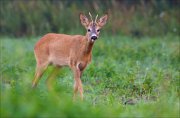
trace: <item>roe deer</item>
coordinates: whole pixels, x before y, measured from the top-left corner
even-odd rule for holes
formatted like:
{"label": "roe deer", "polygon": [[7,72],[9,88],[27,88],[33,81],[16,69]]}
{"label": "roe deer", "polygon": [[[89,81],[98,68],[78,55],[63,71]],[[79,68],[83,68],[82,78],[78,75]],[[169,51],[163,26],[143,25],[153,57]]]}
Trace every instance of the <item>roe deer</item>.
{"label": "roe deer", "polygon": [[82,25],[86,28],[87,32],[85,36],[79,35],[71,35],[61,34],[49,33],[45,35],[35,44],[34,51],[35,56],[37,64],[36,66],[36,70],[34,79],[32,83],[32,87],[36,87],[37,84],[42,75],[45,70],[50,64],[55,66],[56,67],[69,66],[73,72],[74,76],[74,82],[75,80],[74,87],[74,98],[79,90],[80,96],[82,100],[83,98],[83,91],[81,79],[80,79],[83,72],[86,67],[91,61],[93,44],[98,39],[101,27],[105,25],[108,18],[108,15],[106,14],[103,16],[97,21],[98,14],[93,22],[92,17],[90,13],[89,13],[91,20],[90,22],[87,17],[84,14],[80,13],[80,20]]}

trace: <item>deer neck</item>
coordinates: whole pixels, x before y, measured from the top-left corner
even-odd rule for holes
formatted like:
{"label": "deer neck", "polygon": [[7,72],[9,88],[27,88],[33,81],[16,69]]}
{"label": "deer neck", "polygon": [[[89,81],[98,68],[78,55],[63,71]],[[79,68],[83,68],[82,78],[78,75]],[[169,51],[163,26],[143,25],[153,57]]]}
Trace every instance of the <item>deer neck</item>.
{"label": "deer neck", "polygon": [[84,54],[88,54],[86,55],[91,54],[94,42],[92,42],[89,40],[87,35],[84,37],[86,38],[85,41],[85,49]]}

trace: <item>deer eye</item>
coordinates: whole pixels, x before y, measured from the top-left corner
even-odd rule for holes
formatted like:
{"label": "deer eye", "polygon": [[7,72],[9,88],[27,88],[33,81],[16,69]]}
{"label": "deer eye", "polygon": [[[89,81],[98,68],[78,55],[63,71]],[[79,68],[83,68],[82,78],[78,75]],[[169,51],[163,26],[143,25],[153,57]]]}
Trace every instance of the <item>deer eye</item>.
{"label": "deer eye", "polygon": [[99,28],[97,31],[98,32],[100,32]]}
{"label": "deer eye", "polygon": [[88,29],[88,33],[89,32],[92,30]]}

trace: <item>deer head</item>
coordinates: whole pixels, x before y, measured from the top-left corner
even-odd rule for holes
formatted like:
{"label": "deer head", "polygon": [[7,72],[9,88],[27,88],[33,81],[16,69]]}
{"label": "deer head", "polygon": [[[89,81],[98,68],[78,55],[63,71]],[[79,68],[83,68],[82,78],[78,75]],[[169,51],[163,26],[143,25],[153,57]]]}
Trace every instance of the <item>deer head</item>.
{"label": "deer head", "polygon": [[93,42],[98,39],[100,32],[101,28],[105,25],[108,18],[108,15],[106,14],[103,16],[98,20],[97,21],[98,15],[96,17],[94,21],[93,20],[91,13],[89,11],[89,13],[91,20],[90,22],[88,19],[84,14],[80,13],[80,20],[82,25],[86,28],[87,32],[86,34],[88,41]]}

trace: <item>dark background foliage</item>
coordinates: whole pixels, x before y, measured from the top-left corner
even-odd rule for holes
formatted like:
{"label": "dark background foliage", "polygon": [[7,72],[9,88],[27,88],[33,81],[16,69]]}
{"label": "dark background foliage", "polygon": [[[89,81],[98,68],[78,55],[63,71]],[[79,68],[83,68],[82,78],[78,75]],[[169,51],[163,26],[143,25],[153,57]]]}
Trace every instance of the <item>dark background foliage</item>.
{"label": "dark background foliage", "polygon": [[109,21],[105,29],[105,34],[117,34],[137,36],[143,36],[147,35],[151,36],[164,35],[169,33],[174,34],[178,34],[180,27],[179,23],[180,19],[179,10],[180,0],[73,0],[75,1],[67,0],[1,0],[0,2],[1,8],[0,13],[1,17],[0,22],[0,35],[6,35],[19,37],[20,36],[32,36],[43,35],[49,32],[62,33],[74,34],[75,33],[82,33],[83,29],[80,25],[79,18],[79,13],[82,12],[88,15],[89,10],[95,18],[96,13],[100,16],[107,12],[109,15]]}

